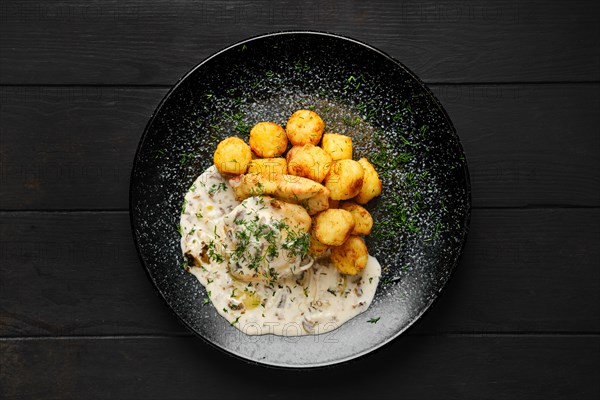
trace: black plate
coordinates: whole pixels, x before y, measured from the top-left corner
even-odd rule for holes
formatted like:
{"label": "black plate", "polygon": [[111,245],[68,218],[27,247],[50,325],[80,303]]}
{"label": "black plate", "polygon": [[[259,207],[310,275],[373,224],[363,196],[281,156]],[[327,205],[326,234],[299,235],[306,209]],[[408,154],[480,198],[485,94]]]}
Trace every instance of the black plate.
{"label": "black plate", "polygon": [[[468,170],[461,145],[449,117],[427,87],[403,65],[377,49],[355,40],[326,33],[308,32],[283,32],[252,38],[221,51],[201,63],[179,81],[160,104],[148,124],[138,147],[131,176],[130,199],[131,221],[138,252],[150,278],[171,309],[193,332],[215,346],[242,358],[264,364],[285,367],[311,367],[335,364],[369,353],[400,335],[430,307],[456,268],[466,237],[470,213],[470,188]],[[204,305],[205,291],[196,278],[182,269],[178,225],[184,194],[198,175],[211,164],[213,151],[220,140],[233,134],[248,140],[248,128],[258,121],[274,121],[284,126],[288,117],[298,108],[314,108],[324,119],[329,130],[354,136],[354,158],[369,157],[376,165],[384,184],[383,195],[368,204],[375,221],[375,232],[366,239],[369,250],[382,264],[383,274],[375,299],[368,310],[332,332],[316,336],[282,337],[272,335],[246,336],[228,323],[210,304]]]}

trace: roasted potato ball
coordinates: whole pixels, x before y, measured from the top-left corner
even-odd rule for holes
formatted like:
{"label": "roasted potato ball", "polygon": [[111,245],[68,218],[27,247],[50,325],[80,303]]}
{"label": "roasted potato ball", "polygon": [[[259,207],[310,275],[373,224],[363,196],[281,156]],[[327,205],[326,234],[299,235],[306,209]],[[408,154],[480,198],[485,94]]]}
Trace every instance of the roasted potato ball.
{"label": "roasted potato ball", "polygon": [[285,130],[278,124],[271,122],[260,122],[251,129],[249,143],[252,150],[256,155],[262,158],[268,158],[277,157],[284,153],[287,148],[288,140]]}
{"label": "roasted potato ball", "polygon": [[213,161],[216,167],[221,174],[232,175],[239,175],[245,173],[252,158],[250,147],[242,140],[236,137],[228,137],[219,143],[214,154]]}
{"label": "roasted potato ball", "polygon": [[332,162],[331,156],[321,148],[310,144],[304,144],[306,145],[292,147],[287,155],[288,172],[292,175],[308,178],[320,183],[324,180],[330,169]]}
{"label": "roasted potato ball", "polygon": [[315,257],[320,257],[324,255],[327,251],[329,248],[329,246],[324,244],[320,242],[315,238],[314,234],[311,234],[309,238],[309,254]]}
{"label": "roasted potato ball", "polygon": [[319,143],[323,134],[324,128],[324,122],[315,112],[308,110],[299,110],[294,112],[287,122],[286,128],[287,136],[292,144],[295,146],[309,143],[315,145]]}
{"label": "roasted potato ball", "polygon": [[331,156],[334,161],[345,159],[352,159],[352,138],[344,135],[333,133],[325,133],[323,136],[321,147]]}
{"label": "roasted potato ball", "polygon": [[363,207],[353,202],[349,201],[350,202],[342,202],[339,207],[351,213],[355,221],[355,226],[352,232],[352,235],[357,235],[359,236],[370,235],[373,224],[373,219],[369,212]]}
{"label": "roasted potato ball", "polygon": [[279,157],[277,158],[273,158],[253,159],[250,163],[248,167],[248,173],[258,173],[263,175],[273,180],[274,174],[287,174],[287,161],[283,158]]}
{"label": "roasted potato ball", "polygon": [[366,267],[368,260],[368,250],[363,240],[357,236],[350,236],[341,246],[333,247],[331,251],[331,260],[335,267],[342,273],[350,275],[356,275]]}
{"label": "roasted potato ball", "polygon": [[328,209],[317,214],[313,220],[313,233],[317,240],[325,245],[338,246],[345,242],[350,235],[354,227],[355,223],[351,213],[345,210],[339,209]]}
{"label": "roasted potato ball", "polygon": [[371,163],[365,158],[361,158],[358,162],[362,167],[364,171],[364,178],[362,186],[358,194],[354,199],[357,203],[361,204],[365,204],[369,201],[375,197],[380,195],[382,191],[382,183],[379,177],[377,172]]}
{"label": "roasted potato ball", "polygon": [[362,166],[357,161],[345,159],[343,160],[335,161],[332,165],[329,172],[324,181],[324,185],[331,191],[330,198],[334,200],[344,200],[349,199],[357,195],[360,191],[363,185],[364,171]]}

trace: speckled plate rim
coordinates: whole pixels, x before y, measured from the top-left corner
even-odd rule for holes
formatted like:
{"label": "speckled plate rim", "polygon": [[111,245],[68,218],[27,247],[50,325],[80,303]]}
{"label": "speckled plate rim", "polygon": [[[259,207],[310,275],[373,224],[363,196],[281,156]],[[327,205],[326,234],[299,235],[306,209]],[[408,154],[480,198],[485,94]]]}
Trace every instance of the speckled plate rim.
{"label": "speckled plate rim", "polygon": [[[453,277],[463,254],[469,231],[472,204],[471,185],[467,159],[461,141],[451,120],[441,103],[423,81],[401,62],[388,54],[362,41],[345,36],[330,32],[305,30],[290,30],[273,32],[254,36],[240,41],[214,53],[196,65],[179,79],[163,98],[151,115],[139,141],[134,158],[130,176],[129,199],[129,211],[132,234],[138,256],[153,287],[172,313],[196,336],[201,338],[204,342],[228,355],[252,364],[265,367],[290,370],[323,368],[342,364],[357,360],[380,350],[413,327],[436,302]],[[282,365],[265,363],[248,358],[229,349],[214,343],[204,337],[198,332],[180,315],[172,308],[163,292],[158,286],[148,267],[135,231],[137,222],[133,210],[134,177],[136,169],[136,163],[149,131],[155,119],[171,96],[187,78],[213,59],[237,47],[254,41],[276,36],[285,36],[287,35],[311,35],[328,37],[353,43],[363,47],[388,59],[410,76],[433,101],[444,117],[461,154],[464,158],[463,168],[465,179],[465,190],[467,198],[467,206],[465,212],[464,226],[462,232],[462,242],[454,263],[450,270],[447,280],[430,301],[408,324],[393,335],[375,346],[347,357],[331,362],[317,363],[302,365]]]}

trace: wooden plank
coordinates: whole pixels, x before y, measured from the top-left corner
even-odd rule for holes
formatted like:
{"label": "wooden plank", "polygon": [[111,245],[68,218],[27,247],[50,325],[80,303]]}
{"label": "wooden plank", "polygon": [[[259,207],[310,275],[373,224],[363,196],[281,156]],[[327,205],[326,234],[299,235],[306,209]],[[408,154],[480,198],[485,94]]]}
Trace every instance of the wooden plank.
{"label": "wooden plank", "polygon": [[498,86],[433,86],[432,89],[444,106],[453,121],[464,147],[471,175],[474,206],[595,205],[600,205],[600,115],[597,111],[600,107],[600,85],[575,86],[571,85],[502,85]]}
{"label": "wooden plank", "polygon": [[0,158],[1,164],[0,209],[37,208],[62,209],[128,208],[129,177],[137,145],[145,126],[167,89],[136,90],[98,87],[55,88],[51,87],[35,88],[19,87],[0,89],[2,104],[0,111]]}
{"label": "wooden plank", "polygon": [[[20,213],[0,213],[0,336],[143,334],[182,334],[187,332],[155,294],[137,258],[132,241],[127,213]],[[474,210],[469,238],[462,261],[454,277],[438,302],[411,333],[470,332],[600,332],[600,272],[598,268],[600,233],[600,209],[556,209],[552,210]]]}
{"label": "wooden plank", "polygon": [[309,398],[362,398],[395,399],[401,398],[496,399],[597,399],[600,394],[600,386],[595,373],[600,369],[600,342],[598,337],[548,336],[414,336],[401,338],[375,354],[356,362],[324,370],[290,371],[258,367],[227,356],[194,338],[145,338],[0,341],[0,397],[7,400],[41,398],[82,399],[128,398],[143,399],[187,399],[192,398],[215,399],[264,398],[304,399]]}
{"label": "wooden plank", "polygon": [[156,332],[167,333],[180,333],[186,331],[155,292],[140,263],[134,245],[127,213],[89,213],[63,214],[20,213],[16,214],[0,214],[0,293],[0,329],[4,335],[66,335],[89,334],[123,334]]}
{"label": "wooden plank", "polygon": [[258,2],[209,0],[201,2],[186,2],[163,0],[150,3],[140,0],[83,2],[71,0],[41,4],[34,0],[25,1],[5,0],[0,9],[0,83],[8,84],[172,84],[193,66],[211,54],[240,40],[257,35],[280,30],[307,29],[333,32],[353,37],[378,47],[400,60],[425,80],[431,82],[596,81],[600,79],[600,34],[597,28],[598,8],[588,1],[549,3],[541,0],[484,2],[469,0],[456,3],[427,1],[396,2],[379,0],[368,3],[312,0],[301,4],[290,0],[274,3],[263,0]]}
{"label": "wooden plank", "polygon": [[[167,90],[108,87],[9,87],[0,88],[0,209],[127,209],[129,176],[137,143],[150,115]],[[546,205],[600,206],[600,113],[600,84],[586,85],[434,85],[433,89],[448,111],[462,140],[469,164],[473,187],[473,203],[474,207]]]}

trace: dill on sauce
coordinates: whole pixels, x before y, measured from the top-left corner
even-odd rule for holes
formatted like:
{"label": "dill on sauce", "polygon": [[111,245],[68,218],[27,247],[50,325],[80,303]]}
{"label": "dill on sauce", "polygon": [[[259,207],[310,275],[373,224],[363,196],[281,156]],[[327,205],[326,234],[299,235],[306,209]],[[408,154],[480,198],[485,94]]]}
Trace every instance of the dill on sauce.
{"label": "dill on sauce", "polygon": [[212,196],[220,191],[224,191],[227,189],[227,185],[223,182],[220,183],[211,185],[211,186],[208,191],[208,194]]}
{"label": "dill on sauce", "polygon": [[208,245],[208,248],[207,253],[210,260],[213,261],[220,263],[224,261],[224,259],[223,255],[216,251],[215,243],[214,240],[211,240]]}
{"label": "dill on sauce", "polygon": [[184,198],[182,205],[181,212],[181,214],[184,214],[186,209],[187,203],[187,199]]}

